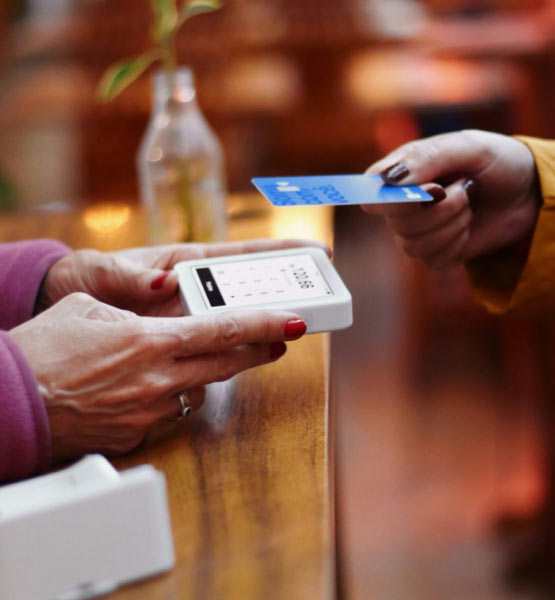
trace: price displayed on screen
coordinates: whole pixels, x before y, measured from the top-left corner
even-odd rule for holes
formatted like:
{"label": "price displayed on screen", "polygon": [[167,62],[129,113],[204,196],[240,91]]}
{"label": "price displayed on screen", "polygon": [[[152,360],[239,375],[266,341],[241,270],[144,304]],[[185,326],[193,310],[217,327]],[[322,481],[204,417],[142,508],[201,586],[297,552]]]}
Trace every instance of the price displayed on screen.
{"label": "price displayed on screen", "polygon": [[208,306],[213,307],[229,306],[236,307],[303,299],[324,297],[332,295],[332,291],[314,260],[308,253],[293,256],[287,256],[229,262],[215,263],[209,266],[195,269],[196,277]]}

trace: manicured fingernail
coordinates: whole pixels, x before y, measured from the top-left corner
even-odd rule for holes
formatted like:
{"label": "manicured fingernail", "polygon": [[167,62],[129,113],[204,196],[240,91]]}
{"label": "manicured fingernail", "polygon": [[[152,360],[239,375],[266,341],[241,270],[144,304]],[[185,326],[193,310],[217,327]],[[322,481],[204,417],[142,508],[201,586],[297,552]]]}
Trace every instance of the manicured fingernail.
{"label": "manicured fingernail", "polygon": [[471,178],[466,180],[463,186],[466,193],[470,204],[476,199],[478,190],[478,185],[474,179]]}
{"label": "manicured fingernail", "polygon": [[169,272],[166,272],[152,281],[150,286],[152,290],[157,290],[161,289],[165,281],[169,274]]}
{"label": "manicured fingernail", "polygon": [[285,338],[290,339],[295,339],[299,338],[304,335],[307,329],[306,323],[302,320],[298,319],[294,319],[287,322],[284,328],[284,334]]}
{"label": "manicured fingernail", "polygon": [[284,342],[277,342],[271,344],[270,349],[270,360],[276,360],[285,354],[287,347]]}
{"label": "manicured fingernail", "polygon": [[401,163],[397,163],[380,173],[380,174],[385,183],[389,185],[398,183],[407,177],[410,173],[409,169],[405,164]]}
{"label": "manicured fingernail", "polygon": [[426,207],[434,206],[443,200],[447,197],[446,191],[440,186],[435,186],[426,190],[434,199],[431,201],[425,202],[421,202],[421,206]]}

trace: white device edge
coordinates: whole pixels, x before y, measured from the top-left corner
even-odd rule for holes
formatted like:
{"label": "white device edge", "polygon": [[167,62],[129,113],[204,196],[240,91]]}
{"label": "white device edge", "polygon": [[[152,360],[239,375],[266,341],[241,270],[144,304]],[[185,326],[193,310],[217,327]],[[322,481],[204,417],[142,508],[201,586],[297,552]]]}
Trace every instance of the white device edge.
{"label": "white device edge", "polygon": [[[8,509],[20,494],[26,502],[22,510],[8,510],[0,520],[0,597],[33,600],[45,599],[74,600],[114,589],[120,585],[161,573],[173,567],[175,561],[164,474],[145,464],[117,474],[103,456],[91,455],[65,470],[8,486],[9,490],[1,490]],[[26,501],[29,491],[34,491],[35,507]],[[40,489],[50,489],[41,504]]]}
{"label": "white device edge", "polygon": [[[307,333],[318,333],[349,328],[353,324],[352,303],[352,296],[323,249],[313,246],[303,246],[289,249],[231,255],[180,262],[173,267],[179,278],[179,297],[184,314],[196,315],[249,310],[270,310],[277,308],[294,312],[307,323]],[[314,299],[265,303],[240,307],[208,307],[193,273],[195,268],[222,263],[252,260],[299,254],[308,254],[312,256],[327,282],[333,291],[333,298],[320,298],[315,304]]]}

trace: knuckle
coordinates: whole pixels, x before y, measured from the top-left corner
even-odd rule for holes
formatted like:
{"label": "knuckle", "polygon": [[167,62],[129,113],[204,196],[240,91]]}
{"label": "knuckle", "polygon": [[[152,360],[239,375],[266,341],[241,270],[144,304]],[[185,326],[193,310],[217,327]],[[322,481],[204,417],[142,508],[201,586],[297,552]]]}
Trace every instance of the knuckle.
{"label": "knuckle", "polygon": [[113,273],[117,266],[118,259],[112,254],[105,253],[107,254],[98,253],[100,254],[94,262],[95,266],[95,270],[97,278],[102,282]]}
{"label": "knuckle", "polygon": [[422,148],[426,143],[426,139],[420,139],[409,142],[400,148],[400,151],[406,155],[411,154],[416,154],[420,153]]}
{"label": "knuckle", "polygon": [[275,333],[276,327],[280,329],[280,332],[283,324],[283,317],[274,315],[270,312],[266,311],[259,311],[257,315],[256,327],[257,337],[256,341],[261,343],[275,338]]}
{"label": "knuckle", "polygon": [[64,300],[68,303],[72,303],[79,306],[86,306],[94,303],[93,298],[87,294],[83,292],[75,292],[68,295]]}
{"label": "knuckle", "polygon": [[494,149],[487,142],[484,135],[484,131],[473,129],[465,129],[458,133],[458,134],[467,144],[475,149],[476,155],[476,164],[483,164],[491,162],[496,159],[496,154]]}
{"label": "knuckle", "polygon": [[159,336],[155,335],[140,318],[136,318],[123,321],[121,327],[122,335],[128,348],[132,349],[135,356],[151,356],[156,357],[160,350]]}
{"label": "knuckle", "polygon": [[85,318],[89,316],[92,311],[93,313],[98,302],[87,294],[82,292],[75,292],[68,295],[57,303],[57,309],[63,312],[65,311],[69,311],[74,314]]}
{"label": "knuckle", "polygon": [[155,402],[161,394],[165,392],[172,382],[167,380],[167,378],[161,378],[160,375],[150,368],[146,368],[138,375],[136,387],[141,390],[140,391],[143,406],[148,406]]}
{"label": "knuckle", "polygon": [[216,334],[219,339],[223,342],[225,346],[233,347],[239,344],[241,340],[241,329],[236,317],[230,315],[226,315],[217,321]]}
{"label": "knuckle", "polygon": [[460,137],[465,139],[472,144],[476,144],[481,138],[482,132],[478,130],[470,128],[461,130],[457,135]]}
{"label": "knuckle", "polygon": [[435,159],[441,150],[437,141],[433,138],[429,138],[412,142],[411,142],[407,148],[406,156],[412,162],[417,165],[426,164]]}
{"label": "knuckle", "polygon": [[149,335],[149,330],[145,321],[141,318],[137,318],[132,320],[124,322],[123,326],[130,340],[136,342],[138,346],[142,347],[143,346],[150,343],[153,337]]}

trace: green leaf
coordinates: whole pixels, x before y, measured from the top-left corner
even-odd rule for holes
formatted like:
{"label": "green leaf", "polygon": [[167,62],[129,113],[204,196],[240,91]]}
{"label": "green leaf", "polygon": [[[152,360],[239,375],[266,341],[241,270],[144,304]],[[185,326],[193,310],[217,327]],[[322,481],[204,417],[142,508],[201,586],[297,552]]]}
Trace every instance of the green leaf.
{"label": "green leaf", "polygon": [[98,87],[98,95],[101,100],[105,102],[110,101],[141,75],[158,57],[157,53],[151,53],[142,55],[132,59],[128,59],[117,62],[106,71],[101,80]]}
{"label": "green leaf", "polygon": [[194,16],[199,14],[213,12],[221,9],[223,5],[221,0],[188,0],[181,10],[179,20],[180,24],[184,23],[185,21]]}
{"label": "green leaf", "polygon": [[167,41],[175,31],[178,25],[178,14],[176,4],[176,0],[151,0],[151,6],[154,17],[154,36],[157,41],[162,42]]}

